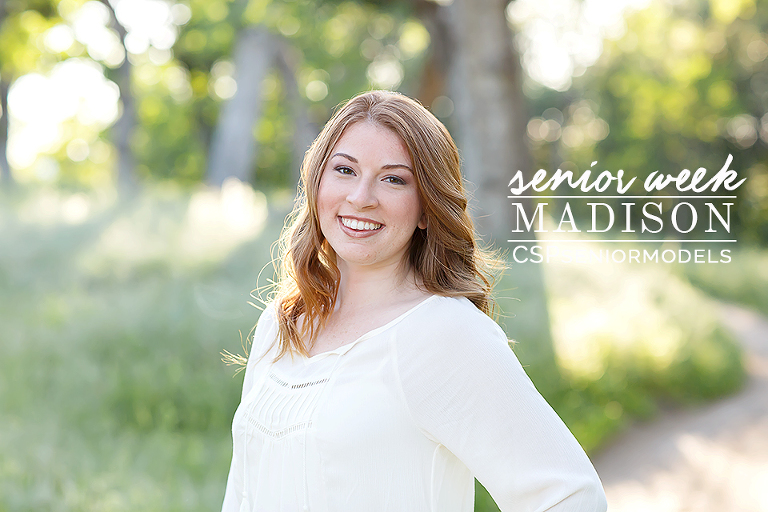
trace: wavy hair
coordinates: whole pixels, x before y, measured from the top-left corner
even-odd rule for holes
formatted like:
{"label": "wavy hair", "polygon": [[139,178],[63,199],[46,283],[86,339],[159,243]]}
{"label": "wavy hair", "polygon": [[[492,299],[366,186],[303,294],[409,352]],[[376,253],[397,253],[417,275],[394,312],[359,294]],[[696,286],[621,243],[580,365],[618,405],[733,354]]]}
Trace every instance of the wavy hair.
{"label": "wavy hair", "polygon": [[502,268],[501,259],[478,245],[473,224],[467,212],[468,202],[462,179],[458,150],[445,126],[417,101],[398,93],[387,91],[369,91],[356,96],[343,105],[328,122],[306,153],[301,169],[301,181],[297,200],[280,237],[279,246],[277,287],[275,291],[276,314],[279,327],[279,349],[276,360],[286,354],[295,352],[308,356],[309,349],[334,309],[340,277],[333,250],[321,231],[317,208],[317,197],[321,176],[333,149],[347,127],[358,122],[365,121],[390,129],[402,139],[410,155],[427,227],[415,230],[409,249],[409,262],[420,285],[430,293],[445,296],[464,296],[487,314],[492,314],[493,306],[491,294],[496,272]]}

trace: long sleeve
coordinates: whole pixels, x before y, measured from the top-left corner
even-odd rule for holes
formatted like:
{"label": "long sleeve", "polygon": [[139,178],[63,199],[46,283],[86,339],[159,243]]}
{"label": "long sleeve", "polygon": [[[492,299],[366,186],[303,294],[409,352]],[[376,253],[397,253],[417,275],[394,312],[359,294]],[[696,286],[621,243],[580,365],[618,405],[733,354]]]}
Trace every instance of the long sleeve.
{"label": "long sleeve", "polygon": [[238,512],[240,501],[238,497],[238,486],[235,481],[235,457],[233,456],[229,471],[225,493],[222,508],[222,512]]}
{"label": "long sleeve", "polygon": [[465,299],[445,299],[429,319],[414,326],[413,335],[396,341],[397,365],[403,397],[416,423],[425,435],[449,449],[488,490],[503,512],[604,512],[607,507],[601,483],[588,457],[562,421],[536,390],[509,346],[505,335],[499,326]]}
{"label": "long sleeve", "polygon": [[[256,377],[254,367],[273,340],[269,337],[274,333],[274,305],[270,304],[263,312],[257,324],[246,367],[241,397],[241,403],[253,386]],[[239,512],[243,486],[243,477],[242,470],[243,464],[237,450],[233,449],[233,453],[221,512]],[[235,443],[234,430],[233,432],[233,447]]]}

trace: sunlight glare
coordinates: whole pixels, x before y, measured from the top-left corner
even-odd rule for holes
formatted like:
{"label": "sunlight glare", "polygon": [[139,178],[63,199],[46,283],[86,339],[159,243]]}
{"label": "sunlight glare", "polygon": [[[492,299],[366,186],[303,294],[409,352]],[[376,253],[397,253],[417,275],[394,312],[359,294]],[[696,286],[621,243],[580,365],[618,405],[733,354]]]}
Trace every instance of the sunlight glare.
{"label": "sunlight glare", "polygon": [[95,60],[103,62],[110,66],[117,67],[124,58],[123,49],[117,34],[108,27],[110,16],[109,12],[105,6],[99,2],[91,1],[86,3],[72,15],[70,22],[76,39],[86,46],[89,55]]}
{"label": "sunlight glare", "polygon": [[[113,68],[119,66],[125,58],[125,52],[117,33],[112,29],[110,11],[99,1],[87,1],[75,10],[63,14],[66,22],[52,27],[46,33],[42,42],[47,50],[56,53],[66,52],[76,40],[85,46],[91,59],[70,58],[58,64],[48,73],[29,73],[15,81],[9,92],[9,111],[12,121],[9,128],[8,159],[11,166],[16,169],[35,167],[35,175],[40,179],[52,179],[58,172],[51,172],[49,165],[36,166],[35,162],[39,155],[56,151],[64,144],[69,144],[69,136],[62,128],[61,124],[74,119],[82,125],[90,126],[99,131],[114,123],[118,116],[119,89],[116,84],[105,78],[103,68],[98,62]],[[118,0],[113,3],[118,19],[127,29],[126,45],[131,53],[139,53],[155,50],[153,62],[161,66],[171,58],[171,49],[177,38],[177,26],[189,21],[189,8],[171,5],[163,0]],[[75,162],[87,153],[80,142],[68,147],[68,154]]]}
{"label": "sunlight glare", "polygon": [[242,243],[258,235],[266,224],[268,214],[266,197],[262,192],[254,190],[249,184],[240,182],[237,178],[230,177],[224,183],[221,189],[204,189],[197,192],[191,197],[184,225],[180,237],[182,252],[186,258],[194,259],[226,254]]}
{"label": "sunlight glare", "polygon": [[622,36],[626,29],[623,17],[631,11],[640,9],[648,4],[649,0],[517,0],[509,3],[506,10],[507,19],[517,32],[516,42],[521,52],[522,63],[531,79],[545,86],[560,91],[570,88],[572,77],[583,74],[584,69],[594,64],[602,53],[603,40],[607,38],[616,39]]}
{"label": "sunlight glare", "polygon": [[166,50],[170,49],[176,41],[177,34],[171,7],[167,2],[160,0],[120,0],[113,2],[118,19],[129,32],[130,40],[126,38],[126,45],[131,53],[143,53],[151,45],[157,49]]}
{"label": "sunlight glare", "polygon": [[101,130],[114,122],[117,117],[119,92],[114,84],[106,79],[99,65],[88,59],[73,58],[57,64],[48,77],[34,72],[23,76],[14,82],[9,92],[9,111],[11,118],[8,153],[9,162],[15,168],[25,168],[31,166],[39,154],[55,151],[65,140],[60,125],[70,119],[75,118],[81,124]]}
{"label": "sunlight glare", "polygon": [[57,24],[46,31],[43,42],[46,48],[52,52],[57,53],[61,53],[67,51],[75,41],[74,33],[71,27],[64,24]]}

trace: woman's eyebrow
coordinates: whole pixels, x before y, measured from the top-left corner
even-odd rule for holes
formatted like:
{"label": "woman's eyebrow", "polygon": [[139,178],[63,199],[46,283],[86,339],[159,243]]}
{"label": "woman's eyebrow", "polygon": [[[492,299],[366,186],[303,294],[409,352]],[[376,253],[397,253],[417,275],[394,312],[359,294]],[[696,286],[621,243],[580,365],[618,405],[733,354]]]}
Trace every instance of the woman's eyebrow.
{"label": "woman's eyebrow", "polygon": [[334,154],[333,154],[331,158],[338,156],[344,157],[345,158],[353,162],[354,163],[358,163],[358,160],[355,158],[345,153],[338,152]]}
{"label": "woman's eyebrow", "polygon": [[[387,169],[402,168],[409,171],[413,174],[414,173],[413,169],[409,166],[405,164],[386,164],[382,166],[382,169]],[[330,157],[332,158],[338,156],[345,158],[349,160],[354,163],[358,163],[358,160],[350,155],[340,152],[336,152]]]}
{"label": "woman's eyebrow", "polygon": [[407,170],[413,174],[414,173],[412,169],[408,165],[402,164],[387,164],[381,167],[384,169],[402,168],[406,170]]}

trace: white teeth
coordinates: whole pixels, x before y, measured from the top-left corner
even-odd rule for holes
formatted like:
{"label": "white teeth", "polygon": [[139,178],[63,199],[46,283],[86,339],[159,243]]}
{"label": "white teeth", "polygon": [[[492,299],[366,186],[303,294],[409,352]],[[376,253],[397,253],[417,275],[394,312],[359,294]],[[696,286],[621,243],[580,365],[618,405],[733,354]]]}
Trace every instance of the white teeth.
{"label": "white teeth", "polygon": [[365,230],[375,230],[380,228],[382,224],[372,223],[366,222],[353,219],[349,219],[342,217],[341,220],[343,225],[351,229],[360,231]]}

